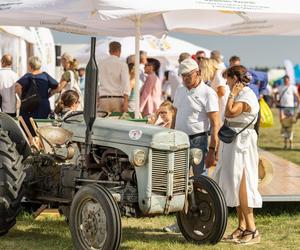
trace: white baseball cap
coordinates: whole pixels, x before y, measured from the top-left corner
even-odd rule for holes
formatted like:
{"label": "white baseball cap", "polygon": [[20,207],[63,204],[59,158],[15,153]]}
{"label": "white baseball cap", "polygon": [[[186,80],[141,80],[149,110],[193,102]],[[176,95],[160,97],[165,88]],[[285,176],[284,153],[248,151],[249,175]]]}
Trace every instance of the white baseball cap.
{"label": "white baseball cap", "polygon": [[178,71],[179,75],[185,74],[197,69],[198,71],[199,67],[197,63],[194,59],[190,58],[188,58],[184,60],[179,64],[179,68]]}

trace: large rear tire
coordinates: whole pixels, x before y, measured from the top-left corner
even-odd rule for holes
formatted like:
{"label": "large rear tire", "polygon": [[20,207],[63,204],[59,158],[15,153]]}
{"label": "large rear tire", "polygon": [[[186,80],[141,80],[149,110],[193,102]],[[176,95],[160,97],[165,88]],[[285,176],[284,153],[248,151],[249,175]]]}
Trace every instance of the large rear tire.
{"label": "large rear tire", "polygon": [[20,155],[16,149],[16,145],[11,140],[8,135],[7,131],[0,130],[0,236],[5,235],[9,230],[9,229],[15,225],[17,216],[21,210],[21,200],[23,196],[23,182],[26,175],[24,171],[24,166],[22,162],[23,157]]}
{"label": "large rear tire", "polygon": [[194,183],[193,192],[195,200],[195,207],[192,206],[192,195],[189,195],[188,204],[188,212],[182,211],[177,214],[177,223],[184,237],[188,240],[198,244],[209,243],[214,244],[220,241],[225,231],[227,223],[228,212],[224,196],[218,185],[211,179],[205,176],[201,176],[194,179]]}
{"label": "large rear tire", "polygon": [[74,248],[78,250],[91,249],[97,249],[114,250],[119,248],[121,237],[121,219],[119,209],[110,192],[100,185],[89,185],[79,189],[74,198],[71,205],[70,216],[70,228],[74,246]]}

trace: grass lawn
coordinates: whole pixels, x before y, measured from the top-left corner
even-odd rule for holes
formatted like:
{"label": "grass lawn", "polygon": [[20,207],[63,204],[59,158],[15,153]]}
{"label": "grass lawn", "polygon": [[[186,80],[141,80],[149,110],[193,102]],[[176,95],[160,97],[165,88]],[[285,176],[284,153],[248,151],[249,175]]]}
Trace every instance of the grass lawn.
{"label": "grass lawn", "polygon": [[278,110],[276,109],[272,109],[272,110],[274,117],[274,127],[270,128],[260,128],[259,145],[260,147],[265,150],[273,153],[281,157],[300,165],[300,119],[294,126],[294,146],[293,150],[291,150],[283,149],[284,144],[283,139],[280,133],[281,126],[280,125],[278,115]]}
{"label": "grass lawn", "polygon": [[[174,216],[165,216],[139,219],[127,218],[122,218],[123,230],[123,235],[121,249],[168,249],[172,250],[183,249],[266,249],[300,249],[300,203],[288,204],[278,204],[264,204],[263,208],[256,211],[256,220],[258,229],[262,236],[262,240],[261,244],[248,247],[241,247],[231,243],[219,243],[213,246],[206,245],[201,247],[186,242],[184,238],[179,234],[169,234],[161,232],[161,228],[174,222]],[[5,236],[0,239],[0,250],[33,250],[72,249],[72,244],[69,229],[63,218],[48,218],[41,220],[33,220],[30,216],[22,214],[18,219],[17,225]],[[275,124],[274,128],[262,129],[259,141],[259,146],[264,149],[296,163],[300,165],[300,129],[299,122],[295,126],[295,141],[293,150],[283,150],[283,140],[280,134],[280,127],[278,121],[277,110],[273,110]],[[226,233],[230,233],[236,226],[236,220],[233,212],[231,212]]]}
{"label": "grass lawn", "polygon": [[[300,204],[267,204],[264,208],[257,211],[257,226],[262,236],[262,240],[261,244],[243,248],[233,243],[223,243],[221,242],[214,246],[206,245],[201,246],[201,249],[269,249],[299,249],[300,243]],[[30,216],[22,215],[18,218],[17,225],[5,236],[0,239],[0,249],[15,250],[55,250],[72,249],[72,244],[68,227],[62,217],[54,219],[52,218],[46,218],[42,220],[33,220]],[[174,222],[174,216],[162,216],[160,217],[135,219],[131,218],[123,218],[123,233],[121,249],[168,249],[172,250],[183,249],[200,249],[198,245],[187,243],[183,237],[179,234],[168,234],[161,231],[161,228]],[[228,227],[225,233],[230,233],[236,226],[236,220],[232,211],[230,214]]]}

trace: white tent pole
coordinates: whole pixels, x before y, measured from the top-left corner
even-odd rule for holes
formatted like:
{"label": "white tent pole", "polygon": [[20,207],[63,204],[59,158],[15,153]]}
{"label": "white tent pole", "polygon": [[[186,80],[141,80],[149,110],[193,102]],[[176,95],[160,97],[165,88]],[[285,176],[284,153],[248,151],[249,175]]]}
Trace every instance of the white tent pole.
{"label": "white tent pole", "polygon": [[135,22],[136,27],[135,42],[135,84],[134,88],[135,90],[134,95],[135,93],[134,99],[135,97],[135,119],[139,118],[140,110],[139,112],[140,102],[140,97],[139,78],[140,52],[140,38],[141,32],[140,34],[141,22],[141,17],[139,16],[137,16]]}

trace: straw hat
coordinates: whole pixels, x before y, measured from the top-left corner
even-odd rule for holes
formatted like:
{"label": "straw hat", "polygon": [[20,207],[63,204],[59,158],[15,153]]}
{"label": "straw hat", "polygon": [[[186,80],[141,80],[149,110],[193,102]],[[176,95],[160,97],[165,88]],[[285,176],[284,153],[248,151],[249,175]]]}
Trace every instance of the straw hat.
{"label": "straw hat", "polygon": [[65,59],[66,61],[71,62],[73,61],[73,57],[67,53],[64,53],[61,57],[61,59]]}
{"label": "straw hat", "polygon": [[273,177],[273,166],[271,162],[265,158],[264,157],[260,157],[259,160],[258,172],[259,176],[259,187],[265,186],[266,185],[270,183]]}

